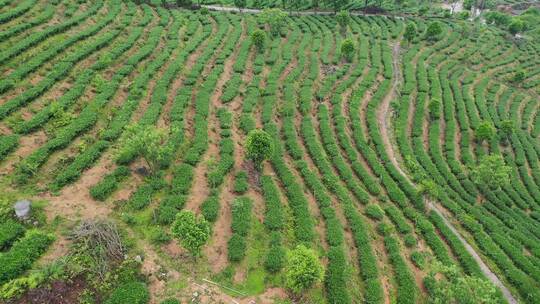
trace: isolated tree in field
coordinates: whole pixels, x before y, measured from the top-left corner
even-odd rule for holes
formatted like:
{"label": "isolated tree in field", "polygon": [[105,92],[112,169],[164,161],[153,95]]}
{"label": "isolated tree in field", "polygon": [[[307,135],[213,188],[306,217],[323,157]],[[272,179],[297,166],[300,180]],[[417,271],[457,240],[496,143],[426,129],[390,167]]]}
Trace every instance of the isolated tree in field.
{"label": "isolated tree in field", "polygon": [[234,4],[238,9],[239,7],[240,12],[242,12],[242,9],[246,7],[246,0],[234,0]]}
{"label": "isolated tree in field", "polygon": [[288,253],[285,271],[285,284],[288,289],[297,294],[311,287],[322,280],[324,276],[324,269],[315,252],[311,249],[309,249],[303,245],[299,245],[293,250]]}
{"label": "isolated tree in field", "polygon": [[522,69],[518,69],[513,75],[511,79],[511,81],[517,84],[520,84],[525,78],[525,73]]}
{"label": "isolated tree in field", "polygon": [[151,173],[156,173],[162,163],[163,164],[170,156],[170,146],[166,144],[168,140],[168,136],[166,132],[153,126],[149,126],[131,125],[126,128],[126,132],[121,141],[121,145],[122,149],[119,154],[119,159],[126,155],[140,156],[147,164]]}
{"label": "isolated tree in field", "polygon": [[251,159],[254,163],[258,171],[262,168],[262,162],[267,159],[271,156],[274,150],[274,146],[272,137],[268,133],[263,130],[259,129],[254,129],[248,133],[245,144],[246,154],[247,158]]}
{"label": "isolated tree in field", "polygon": [[462,276],[456,266],[445,266],[440,263],[436,263],[432,268],[433,269],[429,274],[425,280],[425,284],[431,288],[428,289],[432,292],[428,303],[433,304],[493,304],[500,303],[495,286],[487,280],[473,276]]}
{"label": "isolated tree in field", "polygon": [[436,21],[431,23],[430,23],[426,31],[426,39],[429,40],[437,40],[442,33],[442,27],[440,23]]}
{"label": "isolated tree in field", "polygon": [[487,121],[482,121],[478,126],[475,133],[476,137],[476,140],[480,143],[491,139],[495,136],[496,132],[495,128],[491,122]]}
{"label": "isolated tree in field", "polygon": [[415,24],[411,22],[409,23],[408,23],[405,30],[404,37],[407,41],[409,44],[417,35],[417,29]]}
{"label": "isolated tree in field", "polygon": [[509,120],[504,120],[501,122],[501,126],[499,131],[500,133],[500,138],[503,143],[506,144],[511,135],[513,134],[514,130],[514,125],[513,121]]}
{"label": "isolated tree in field", "polygon": [[436,120],[440,118],[440,108],[441,104],[440,100],[436,99],[432,99],[429,103],[428,107],[429,109],[429,113],[432,120]]}
{"label": "isolated tree in field", "polygon": [[263,31],[259,29],[256,30],[251,33],[251,41],[257,50],[257,51],[262,52],[262,51],[264,48],[265,43],[266,39],[266,33]]}
{"label": "isolated tree in field", "polygon": [[350,39],[346,39],[342,41],[341,46],[341,52],[343,57],[348,61],[351,62],[355,51],[355,47],[354,42]]}
{"label": "isolated tree in field", "polygon": [[272,8],[270,9],[264,9],[260,16],[261,20],[269,26],[270,32],[272,36],[279,36],[282,30],[286,23],[287,14],[283,10],[276,8]]}
{"label": "isolated tree in field", "polygon": [[508,27],[509,32],[513,35],[515,35],[521,32],[525,29],[525,25],[524,21],[520,20],[521,19],[514,18],[510,23]]}
{"label": "isolated tree in field", "polygon": [[420,183],[420,187],[419,192],[423,194],[429,198],[431,200],[437,200],[440,196],[440,191],[439,187],[433,180],[429,179],[425,178],[427,179],[423,179]]}
{"label": "isolated tree in field", "polygon": [[348,11],[342,10],[340,12],[336,14],[336,20],[340,28],[340,33],[343,35],[345,35],[347,28],[350,23],[350,16]]}
{"label": "isolated tree in field", "polygon": [[502,156],[498,154],[491,154],[485,156],[481,158],[478,164],[472,169],[471,174],[472,180],[477,184],[486,186],[492,190],[495,190],[509,183],[509,179],[511,168],[505,164],[505,162]]}
{"label": "isolated tree in field", "polygon": [[178,239],[183,247],[191,253],[193,257],[198,257],[204,244],[209,240],[211,232],[209,223],[202,217],[197,217],[192,211],[182,210],[176,216],[171,228],[172,235]]}

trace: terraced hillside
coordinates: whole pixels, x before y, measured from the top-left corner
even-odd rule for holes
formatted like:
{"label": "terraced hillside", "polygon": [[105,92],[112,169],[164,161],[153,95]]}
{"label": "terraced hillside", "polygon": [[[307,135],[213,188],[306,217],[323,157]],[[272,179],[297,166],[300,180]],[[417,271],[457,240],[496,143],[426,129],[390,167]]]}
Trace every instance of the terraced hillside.
{"label": "terraced hillside", "polygon": [[[515,40],[496,27],[450,18],[371,16],[352,16],[344,28],[334,17],[311,14],[285,17],[285,24],[275,36],[259,14],[195,11],[116,0],[21,0],[0,2],[0,185],[4,190],[0,197],[0,297],[31,303],[27,290],[57,279],[47,264],[70,253],[74,238],[65,232],[81,221],[106,217],[120,227],[130,256],[142,255],[143,290],[138,303],[159,303],[166,298],[205,303],[284,303],[288,299],[303,303],[428,303],[438,297],[439,268],[452,268],[458,277],[470,277],[495,284],[495,303],[540,303],[540,44],[533,40]],[[287,253],[301,243],[315,251],[326,272],[321,282],[297,295],[287,290]],[[175,216],[182,210],[192,211],[210,223],[211,235],[197,259],[190,257],[176,234]],[[122,275],[98,277],[104,289],[80,282],[82,270],[76,273],[71,297],[94,296],[94,303],[137,303],[113,300],[123,296],[114,283]],[[159,144],[168,152],[155,167],[130,146],[136,129],[161,131]],[[254,128],[266,131],[273,140],[274,151],[259,171],[246,156],[245,138]],[[37,222],[17,223],[6,206],[21,197],[38,203]],[[263,48],[254,47],[252,33],[260,29],[266,34]],[[349,59],[342,45],[350,39],[355,47]],[[433,23],[439,24],[443,33],[428,36]],[[406,28],[413,23],[417,33],[406,40]]]}

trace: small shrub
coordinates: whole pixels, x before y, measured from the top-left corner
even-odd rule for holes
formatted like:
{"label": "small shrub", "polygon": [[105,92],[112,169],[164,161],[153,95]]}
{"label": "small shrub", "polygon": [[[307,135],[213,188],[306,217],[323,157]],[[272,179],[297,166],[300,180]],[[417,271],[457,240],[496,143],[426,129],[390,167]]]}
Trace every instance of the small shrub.
{"label": "small shrub", "polygon": [[263,51],[266,39],[266,33],[263,31],[259,29],[257,29],[251,33],[251,41],[253,45],[254,45],[258,52],[262,52]]}
{"label": "small shrub", "polygon": [[211,196],[208,198],[202,203],[201,207],[201,211],[205,219],[210,222],[214,222],[216,221],[219,214],[220,207],[219,198],[216,196]]}
{"label": "small shrub", "polygon": [[435,22],[430,23],[426,31],[426,39],[429,40],[438,40],[440,36],[442,33],[442,27],[440,23],[440,22],[435,21]]}
{"label": "small shrub", "polygon": [[155,244],[160,244],[167,243],[171,240],[171,236],[166,233],[161,227],[154,227],[150,229],[149,235],[150,241]]}
{"label": "small shrub", "polygon": [[346,39],[342,41],[341,46],[341,52],[344,58],[348,61],[352,61],[355,50],[355,46],[353,41],[350,39]]}
{"label": "small shrub", "polygon": [[425,257],[423,253],[417,251],[413,251],[411,255],[411,260],[414,264],[414,265],[420,269],[423,269],[425,266]]}
{"label": "small shrub", "polygon": [[114,290],[110,296],[105,302],[105,304],[124,304],[128,303],[133,304],[145,304],[149,302],[150,296],[146,284],[139,282],[130,282],[121,285]]}
{"label": "small shrub", "polygon": [[405,246],[411,248],[416,246],[417,245],[417,241],[413,234],[407,234],[406,236],[405,234],[404,240]]}
{"label": "small shrub", "polygon": [[381,220],[384,216],[384,212],[380,207],[379,205],[373,204],[369,204],[366,208],[366,215],[371,218],[375,220]]}
{"label": "small shrub", "polygon": [[245,256],[246,251],[247,247],[246,241],[244,237],[236,233],[233,233],[232,237],[229,239],[228,244],[228,257],[229,261],[233,262],[237,262],[242,260]]}
{"label": "small shrub", "polygon": [[377,230],[379,234],[383,236],[387,236],[391,234],[393,230],[392,227],[392,226],[387,223],[383,222],[382,222],[377,225]]}
{"label": "small shrub", "polygon": [[243,171],[240,171],[235,175],[234,192],[235,192],[239,194],[243,194],[247,192],[249,188],[248,176],[247,172]]}

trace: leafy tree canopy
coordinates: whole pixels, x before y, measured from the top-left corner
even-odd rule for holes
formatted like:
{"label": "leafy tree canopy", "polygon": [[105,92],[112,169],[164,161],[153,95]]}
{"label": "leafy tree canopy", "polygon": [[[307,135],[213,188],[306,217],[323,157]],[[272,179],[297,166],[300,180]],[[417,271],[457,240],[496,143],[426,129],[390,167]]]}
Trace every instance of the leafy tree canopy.
{"label": "leafy tree canopy", "polygon": [[340,12],[336,14],[336,20],[339,25],[342,29],[347,27],[349,25],[350,21],[350,15],[348,11],[342,10]]}
{"label": "leafy tree canopy", "polygon": [[176,216],[171,228],[172,235],[178,239],[183,247],[186,249],[195,257],[199,256],[201,249],[208,240],[209,240],[211,233],[210,225],[204,218],[196,216],[192,211],[182,210]]}
{"label": "leafy tree canopy", "polygon": [[492,139],[495,135],[496,131],[494,126],[493,125],[493,124],[488,121],[482,121],[478,126],[476,130],[476,138],[478,142],[483,142],[483,141]]}
{"label": "leafy tree canopy", "polygon": [[493,190],[499,189],[501,187],[509,183],[509,179],[511,168],[505,164],[504,160],[502,156],[498,154],[490,154],[492,155],[487,155],[481,158],[477,166],[472,169],[471,174],[472,180],[476,183],[480,185],[484,185]]}
{"label": "leafy tree canopy", "polygon": [[430,297],[429,303],[434,304],[494,304],[499,303],[496,287],[487,280],[471,276],[461,276],[456,266],[444,266],[440,263],[436,263],[432,271],[428,276],[427,281],[431,287],[432,293]]}
{"label": "leafy tree canopy", "polygon": [[251,41],[252,43],[260,53],[264,48],[265,43],[266,39],[266,33],[263,31],[259,29],[256,30],[251,33]]}
{"label": "leafy tree canopy", "polygon": [[324,269],[315,252],[311,249],[309,249],[303,245],[299,245],[293,250],[288,253],[287,259],[287,263],[285,271],[285,283],[288,288],[295,293],[299,293],[311,287],[315,284],[322,281],[324,274]]}
{"label": "leafy tree canopy", "polygon": [[426,31],[426,39],[431,40],[436,40],[442,33],[442,27],[440,22],[435,21],[435,22],[430,23]]}
{"label": "leafy tree canopy", "polygon": [[247,157],[253,161],[258,169],[260,169],[261,163],[265,160],[269,158],[272,154],[274,150],[274,146],[272,137],[266,132],[260,129],[254,129],[248,133],[246,140],[245,146]]}
{"label": "leafy tree canopy", "polygon": [[171,151],[170,146],[166,144],[168,140],[168,134],[163,130],[159,129],[154,126],[148,126],[132,125],[127,127],[125,134],[121,141],[121,147],[120,156],[131,154],[142,157],[147,164],[151,172],[155,173],[159,168],[170,156]]}
{"label": "leafy tree canopy", "polygon": [[347,38],[349,39],[344,39],[341,44],[341,51],[342,55],[347,61],[351,61],[353,57],[355,51],[355,47],[354,43],[351,39]]}
{"label": "leafy tree canopy", "polygon": [[279,36],[284,26],[286,25],[287,15],[284,11],[278,8],[271,8],[269,9],[264,9],[260,15],[261,20],[269,26],[271,35],[274,36]]}
{"label": "leafy tree canopy", "polygon": [[415,23],[411,22],[409,23],[408,23],[405,30],[404,37],[408,42],[410,42],[416,37],[417,33],[417,29]]}

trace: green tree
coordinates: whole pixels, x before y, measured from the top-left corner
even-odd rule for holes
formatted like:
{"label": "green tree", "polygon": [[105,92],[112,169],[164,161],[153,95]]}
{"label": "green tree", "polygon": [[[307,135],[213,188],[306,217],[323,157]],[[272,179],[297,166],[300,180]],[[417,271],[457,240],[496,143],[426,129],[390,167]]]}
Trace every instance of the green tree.
{"label": "green tree", "polygon": [[417,30],[416,26],[413,22],[409,22],[411,23],[408,23],[405,30],[404,37],[408,42],[409,44],[417,35]]}
{"label": "green tree", "polygon": [[152,173],[156,173],[160,166],[170,159],[171,153],[170,146],[166,144],[168,140],[168,134],[163,130],[152,126],[130,125],[126,129],[120,145],[122,147],[119,154],[119,159],[132,156],[139,156],[143,158]]}
{"label": "green tree", "polygon": [[440,22],[435,21],[435,22],[430,23],[426,31],[426,39],[429,40],[437,40],[442,33],[442,27]]}
{"label": "green tree", "polygon": [[471,177],[474,182],[479,185],[483,185],[493,190],[499,189],[501,187],[509,183],[509,179],[511,168],[505,164],[505,162],[502,156],[498,154],[491,154],[482,157],[477,165],[472,169],[471,173]]}
{"label": "green tree", "polygon": [[476,138],[476,140],[480,143],[491,139],[495,136],[496,132],[495,128],[491,122],[487,121],[482,121],[478,126],[475,132]]}
{"label": "green tree", "polygon": [[272,36],[279,36],[281,33],[283,28],[286,24],[287,13],[282,10],[278,8],[272,8],[268,9],[264,9],[260,15],[261,20],[269,26],[270,32]]}
{"label": "green tree", "polygon": [[336,20],[340,28],[340,33],[343,35],[345,35],[347,28],[350,23],[350,16],[348,11],[342,10],[340,12],[336,14]]}
{"label": "green tree", "polygon": [[517,18],[513,18],[508,27],[509,32],[513,35],[515,35],[521,32],[525,29],[525,23],[521,20]]}
{"label": "green tree", "polygon": [[420,184],[420,187],[419,192],[425,195],[430,199],[432,200],[436,200],[439,198],[440,192],[439,186],[432,180],[430,179],[423,179]]}
{"label": "green tree", "polygon": [[171,230],[172,235],[178,239],[183,247],[191,253],[193,257],[198,257],[204,244],[209,240],[211,233],[210,224],[202,217],[198,217],[191,211],[183,210],[176,214],[176,218],[172,225]]}
{"label": "green tree", "polygon": [[504,120],[501,122],[501,126],[499,131],[500,133],[500,137],[504,144],[506,144],[509,138],[512,134],[514,131],[514,124],[512,120]]}
{"label": "green tree", "polygon": [[248,133],[245,144],[246,156],[253,161],[257,169],[260,170],[263,161],[271,157],[274,150],[274,146],[272,137],[268,133],[263,130],[259,129],[254,129]]}
{"label": "green tree", "polygon": [[517,84],[520,84],[526,78],[525,73],[522,69],[518,69],[513,75],[511,79],[511,81]]}
{"label": "green tree", "polygon": [[264,48],[265,43],[266,39],[266,33],[263,31],[259,29],[256,30],[251,33],[251,40],[252,44],[256,47],[257,51],[261,52]]}
{"label": "green tree", "polygon": [[348,61],[351,62],[355,51],[355,47],[354,43],[351,39],[347,38],[349,39],[344,39],[341,44],[341,52],[343,57]]}
{"label": "green tree", "polygon": [[324,276],[324,269],[315,252],[311,249],[309,249],[303,245],[300,245],[288,253],[287,260],[287,264],[285,270],[285,284],[288,289],[297,294],[311,287],[322,280]]}
{"label": "green tree", "polygon": [[426,285],[430,285],[431,292],[429,302],[431,304],[494,304],[499,303],[496,287],[488,280],[472,276],[461,276],[456,266],[444,266],[437,262],[425,280]]}
{"label": "green tree", "polygon": [[246,7],[246,0],[234,0],[234,4],[238,9],[239,7],[240,12],[242,12],[242,9]]}
{"label": "green tree", "polygon": [[436,99],[432,99],[429,103],[428,107],[429,109],[429,113],[432,120],[436,120],[440,118],[440,107],[441,103],[440,100]]}

